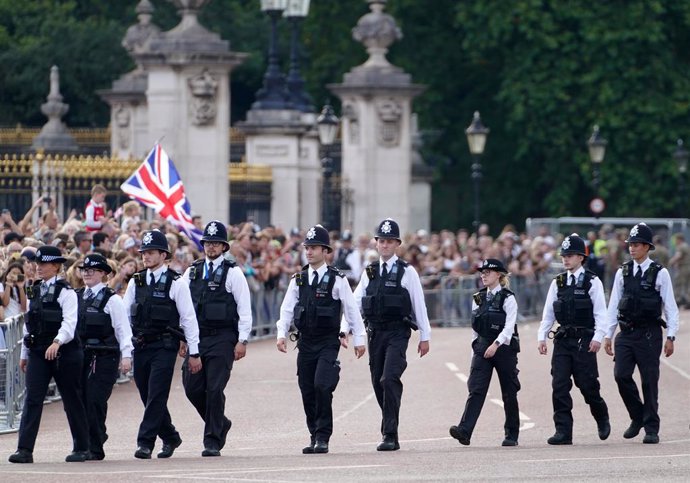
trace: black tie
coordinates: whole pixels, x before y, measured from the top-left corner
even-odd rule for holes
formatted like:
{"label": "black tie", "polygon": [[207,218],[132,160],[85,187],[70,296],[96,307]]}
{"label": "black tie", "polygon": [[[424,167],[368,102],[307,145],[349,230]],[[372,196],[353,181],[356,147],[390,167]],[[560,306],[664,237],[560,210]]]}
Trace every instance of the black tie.
{"label": "black tie", "polygon": [[570,285],[574,285],[576,284],[576,280],[574,275],[572,273],[570,276]]}
{"label": "black tie", "polygon": [[635,273],[635,277],[638,281],[641,280],[642,276],[642,270],[640,265],[638,265],[636,275]]}
{"label": "black tie", "polygon": [[213,267],[213,263],[212,260],[209,264],[207,276],[208,279],[211,279],[213,272],[214,268]]}
{"label": "black tie", "polygon": [[315,271],[314,270],[313,277],[311,285],[311,288],[315,290],[317,288],[318,282],[318,273]]}
{"label": "black tie", "polygon": [[156,283],[154,274],[152,273],[150,273],[150,285],[152,288],[155,284]]}
{"label": "black tie", "polygon": [[84,294],[85,301],[86,300],[88,300],[92,298],[94,294],[91,288],[87,288]]}
{"label": "black tie", "polygon": [[47,294],[49,286],[48,285],[46,282],[41,282],[40,289],[40,293],[42,298],[43,297]]}
{"label": "black tie", "polygon": [[386,278],[388,274],[387,266],[387,262],[384,262],[382,267],[382,271],[381,276],[382,278]]}

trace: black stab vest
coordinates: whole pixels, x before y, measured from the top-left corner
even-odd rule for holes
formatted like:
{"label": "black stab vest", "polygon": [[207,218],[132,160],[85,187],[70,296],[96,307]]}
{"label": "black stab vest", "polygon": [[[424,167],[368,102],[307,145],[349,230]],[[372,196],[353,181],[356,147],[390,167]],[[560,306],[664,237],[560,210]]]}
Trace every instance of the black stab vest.
{"label": "black stab vest", "polygon": [[564,327],[570,327],[591,329],[595,329],[595,323],[593,311],[593,304],[589,292],[592,286],[591,281],[597,276],[592,272],[586,270],[578,276],[575,284],[567,285],[567,280],[570,275],[567,271],[559,274],[555,278],[557,286],[557,299],[553,304],[554,315],[559,324]]}
{"label": "black stab vest", "polygon": [[491,301],[487,304],[487,288],[484,288],[473,295],[474,302],[478,305],[478,308],[472,312],[472,329],[481,337],[491,339],[495,339],[501,332],[504,329],[507,315],[503,308],[504,301],[509,296],[514,296],[514,293],[508,289],[502,288],[499,292],[495,294]]}
{"label": "black stab vest", "polygon": [[228,293],[225,288],[228,271],[235,267],[235,263],[224,260],[219,266],[214,268],[213,278],[204,279],[204,269],[205,259],[201,259],[194,262],[190,268],[189,279],[191,296],[194,304],[198,322],[201,329],[214,329],[229,328],[237,331],[239,318],[236,301],[232,293]]}
{"label": "black stab vest", "polygon": [[78,301],[78,317],[77,332],[81,340],[85,345],[92,346],[100,346],[117,347],[119,351],[119,345],[116,338],[110,315],[105,312],[105,308],[109,300],[115,293],[110,287],[104,287],[99,291],[97,295],[89,300],[84,300],[83,295],[86,289],[83,288],[76,290]]}
{"label": "black stab vest", "polygon": [[408,263],[398,258],[391,268],[384,281],[380,274],[380,265],[378,261],[372,263],[365,268],[369,281],[365,294],[362,298],[362,309],[364,318],[368,325],[379,327],[388,325],[401,324],[407,325],[412,319],[412,306],[409,291],[400,284]]}
{"label": "black stab vest", "polygon": [[633,272],[634,262],[630,261],[621,266],[624,284],[623,293],[618,305],[618,320],[636,326],[660,325],[665,326],[662,316],[662,299],[660,294],[656,289],[656,282],[658,274],[663,266],[653,261],[639,282],[634,276]]}
{"label": "black stab vest", "polygon": [[50,345],[57,335],[62,323],[63,317],[62,309],[58,302],[58,298],[60,294],[61,290],[71,288],[63,279],[58,279],[55,283],[50,286],[46,294],[41,298],[40,289],[41,281],[36,281],[33,285],[28,287],[27,293],[27,297],[29,301],[29,309],[27,319],[27,329],[30,335],[33,337],[35,346],[45,346]]}
{"label": "black stab vest", "polygon": [[336,338],[340,330],[340,324],[342,309],[342,301],[333,299],[332,295],[333,287],[336,281],[336,277],[344,277],[343,273],[333,267],[329,266],[317,285],[316,290],[311,287],[309,278],[308,265],[295,275],[295,281],[299,289],[299,299],[294,308],[293,322],[302,336],[319,336],[334,335]]}
{"label": "black stab vest", "polygon": [[170,288],[174,280],[180,277],[174,270],[166,269],[152,288],[146,281],[147,269],[133,275],[135,286],[135,303],[130,307],[134,336],[155,336],[165,334],[168,327],[179,329],[179,313],[175,303],[170,297]]}

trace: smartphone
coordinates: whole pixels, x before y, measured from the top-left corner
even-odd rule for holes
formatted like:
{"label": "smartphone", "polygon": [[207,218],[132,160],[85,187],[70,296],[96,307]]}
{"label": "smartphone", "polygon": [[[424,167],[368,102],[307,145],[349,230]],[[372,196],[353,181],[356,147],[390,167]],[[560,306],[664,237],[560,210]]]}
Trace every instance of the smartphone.
{"label": "smartphone", "polygon": [[17,282],[21,282],[24,281],[25,277],[25,275],[23,274],[18,274],[16,280],[17,278]]}

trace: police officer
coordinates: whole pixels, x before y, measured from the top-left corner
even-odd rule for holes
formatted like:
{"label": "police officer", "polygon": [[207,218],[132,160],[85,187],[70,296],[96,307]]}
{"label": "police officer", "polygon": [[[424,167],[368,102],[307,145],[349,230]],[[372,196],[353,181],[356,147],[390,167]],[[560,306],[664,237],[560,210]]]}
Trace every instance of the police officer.
{"label": "police officer", "polygon": [[599,439],[606,440],[610,433],[609,413],[607,405],[601,396],[596,355],[607,330],[606,307],[602,282],[594,273],[586,270],[583,265],[587,255],[584,240],[575,233],[563,239],[560,251],[562,262],[566,270],[555,277],[550,286],[544,306],[542,320],[538,333],[538,352],[543,355],[547,354],[546,338],[556,320],[560,325],[553,335],[554,347],[551,364],[553,415],[556,433],[546,441],[552,445],[572,445],[572,429],[573,425],[572,410],[573,404],[570,392],[573,380],[581,392],[597,424]]}
{"label": "police officer", "polygon": [[198,325],[188,285],[173,271],[164,264],[170,253],[165,235],[157,229],[144,232],[140,249],[145,270],[135,273],[129,282],[124,297],[125,307],[129,307],[134,338],[133,365],[135,382],[145,408],[137,439],[138,447],[133,456],[140,459],[150,459],[157,435],[163,440],[163,446],[157,458],[169,458],[182,441],[172,422],[167,406],[167,402],[181,339],[186,338],[189,355],[188,365],[191,373],[200,372],[202,365],[198,350]]}
{"label": "police officer", "polygon": [[77,298],[75,293],[64,280],[56,278],[65,259],[57,247],[43,246],[36,251],[37,273],[38,279],[27,291],[29,306],[24,332],[25,336],[21,352],[19,367],[26,375],[26,393],[20,426],[17,451],[8,458],[11,463],[33,463],[33,451],[40,423],[44,401],[51,378],[54,378],[61,396],[73,439],[73,451],[66,458],[66,462],[82,462],[88,459],[89,440],[86,413],[81,397],[80,377],[83,361],[83,353],[75,333],[77,322]]}
{"label": "police officer", "polygon": [[472,434],[486,397],[494,368],[498,375],[504,404],[505,418],[503,446],[517,446],[520,425],[517,393],[520,388],[517,365],[517,354],[519,350],[519,339],[516,325],[517,305],[514,293],[508,289],[508,271],[499,259],[486,259],[480,268],[482,282],[485,287],[473,296],[472,314],[473,354],[468,385],[468,397],[459,426],[451,426],[450,435],[464,445],[469,445]]}
{"label": "police officer", "polygon": [[[621,396],[632,421],[622,436],[627,439],[635,438],[643,427],[646,432],[642,443],[655,444],[659,442],[660,419],[658,413],[659,357],[663,348],[666,358],[674,353],[675,336],[679,326],[679,315],[668,270],[649,258],[649,252],[654,249],[652,230],[645,223],[639,223],[631,229],[627,242],[632,259],[617,270],[608,306],[609,326],[604,344],[607,354],[612,355],[611,342],[617,326],[621,328],[615,339],[614,375]],[[642,400],[633,376],[635,365],[639,370],[642,386]],[[666,340],[664,343],[662,327],[666,327]]]}
{"label": "police officer", "polygon": [[119,372],[126,373],[131,369],[132,333],[126,310],[121,298],[104,284],[104,277],[112,271],[105,258],[99,254],[93,253],[86,256],[79,268],[86,287],[76,290],[79,305],[77,331],[84,348],[84,364],[82,374],[83,399],[88,419],[91,460],[103,460],[105,456],[103,445],[108,438],[105,423],[107,415],[108,401]]}
{"label": "police officer", "polygon": [[364,316],[368,334],[370,369],[373,388],[382,413],[381,431],[383,440],[377,447],[378,452],[399,450],[398,430],[400,406],[403,388],[401,377],[407,366],[406,353],[412,329],[420,331],[419,342],[417,351],[422,357],[429,352],[430,328],[421,282],[415,269],[396,256],[395,251],[401,244],[399,225],[388,217],[377,226],[375,240],[380,259],[368,265],[362,275],[354,293],[357,304]]}
{"label": "police officer", "polygon": [[[189,285],[199,325],[200,338],[199,351],[204,368],[195,374],[190,373],[188,363],[183,364],[183,383],[187,397],[205,422],[203,456],[219,456],[232,423],[224,414],[225,406],[224,390],[229,380],[234,361],[242,359],[245,355],[249,335],[252,328],[251,304],[249,286],[241,269],[223,256],[229,249],[226,228],[221,221],[212,221],[206,225],[201,241],[206,256],[189,267],[183,276],[183,281]],[[187,354],[184,345],[180,354]]]}
{"label": "police officer", "polygon": [[[286,353],[286,337],[293,322],[298,332],[297,347],[299,351],[297,359],[298,381],[311,440],[309,445],[302,450],[303,454],[328,453],[330,437],[333,429],[332,396],[339,381],[340,363],[337,358],[340,347],[348,348],[348,334],[352,331],[355,355],[359,359],[365,352],[365,329],[350,287],[342,272],[325,264],[326,254],[332,252],[328,231],[322,226],[317,225],[310,228],[303,243],[308,263],[303,269],[292,277],[280,310],[280,318],[277,322],[277,350]],[[341,312],[344,316],[341,321]]]}

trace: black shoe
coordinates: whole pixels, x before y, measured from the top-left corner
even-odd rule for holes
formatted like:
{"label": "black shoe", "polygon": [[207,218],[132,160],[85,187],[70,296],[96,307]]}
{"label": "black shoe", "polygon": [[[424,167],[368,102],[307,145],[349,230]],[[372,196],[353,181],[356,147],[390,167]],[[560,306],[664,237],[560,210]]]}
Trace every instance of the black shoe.
{"label": "black shoe", "polygon": [[659,437],[657,433],[646,433],[646,434],[643,439],[643,443],[646,444],[658,444],[659,442]]}
{"label": "black shoe", "polygon": [[134,457],[140,459],[151,459],[152,450],[148,448],[139,446],[141,447],[138,447],[134,454]]}
{"label": "black shoe", "polygon": [[600,439],[601,440],[605,440],[609,437],[611,430],[611,426],[609,420],[604,420],[606,421],[597,422],[598,430],[598,435]]}
{"label": "black shoe", "polygon": [[312,442],[310,445],[303,448],[302,451],[303,454],[313,454],[314,452],[314,444],[316,444]]}
{"label": "black shoe", "polygon": [[220,450],[216,449],[208,448],[206,448],[202,451],[201,456],[204,457],[212,457],[221,456]]}
{"label": "black shoe", "polygon": [[232,424],[232,422],[228,419],[226,419],[223,426],[223,429],[220,436],[220,445],[219,450],[224,448],[223,447],[225,446],[228,433],[231,428]]}
{"label": "black shoe", "polygon": [[631,421],[631,423],[622,436],[626,439],[631,439],[637,436],[644,425],[641,422]]}
{"label": "black shoe", "polygon": [[66,456],[65,461],[68,462],[82,462],[87,461],[90,457],[90,452],[88,451],[73,451],[73,452]]}
{"label": "black shoe", "polygon": [[178,448],[182,443],[182,439],[177,439],[179,440],[169,443],[164,443],[161,449],[161,451],[157,454],[157,458],[170,458],[173,454],[176,448]]}
{"label": "black shoe", "polygon": [[104,460],[105,456],[104,453],[95,452],[91,451],[87,460],[92,461],[99,461]]}
{"label": "black shoe", "polygon": [[9,456],[9,462],[14,463],[33,463],[33,457],[32,452],[22,449],[18,449],[16,452]]}
{"label": "black shoe", "polygon": [[457,426],[451,426],[449,430],[450,435],[464,445],[470,445],[470,437],[464,430]]}
{"label": "black shoe", "polygon": [[551,437],[546,442],[550,445],[572,445],[572,436],[567,435],[563,433],[557,432]]}
{"label": "black shoe", "polygon": [[395,451],[400,449],[399,443],[397,439],[389,436],[385,436],[383,440],[377,447],[377,451]]}
{"label": "black shoe", "polygon": [[502,446],[507,447],[518,446],[518,441],[513,439],[507,438],[505,438],[502,442]]}
{"label": "black shoe", "polygon": [[313,452],[317,454],[324,454],[329,452],[328,443],[323,441],[316,441],[313,448]]}

